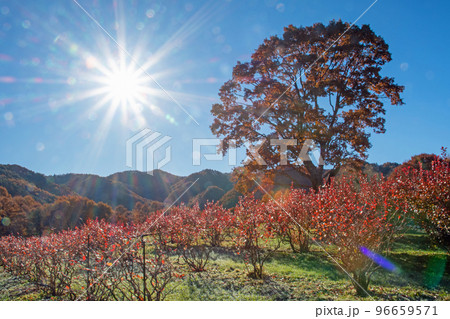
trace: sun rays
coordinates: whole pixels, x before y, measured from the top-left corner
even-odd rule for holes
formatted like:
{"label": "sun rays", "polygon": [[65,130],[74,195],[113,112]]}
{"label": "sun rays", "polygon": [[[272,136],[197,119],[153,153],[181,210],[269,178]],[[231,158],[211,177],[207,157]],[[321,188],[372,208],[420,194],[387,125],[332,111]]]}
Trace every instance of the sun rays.
{"label": "sun rays", "polygon": [[[63,143],[81,143],[84,155],[94,165],[107,154],[114,153],[121,143],[133,132],[148,127],[155,129],[163,127],[178,133],[185,126],[192,125],[205,114],[203,106],[211,104],[216,98],[204,90],[197,90],[194,86],[206,76],[203,69],[210,59],[203,58],[202,47],[198,47],[200,54],[192,54],[193,49],[197,50],[196,41],[209,39],[209,31],[223,4],[209,2],[190,10],[183,10],[176,17],[172,17],[173,8],[138,2],[128,5],[121,1],[107,1],[101,5],[96,2],[79,2],[96,21],[98,25],[81,9],[69,1],[63,5],[58,3],[46,8],[35,5],[27,16],[11,15],[10,24],[17,21],[22,28],[15,29],[24,40],[16,45],[28,52],[17,56],[6,50],[0,51],[0,63],[3,68],[0,77],[0,85],[7,88],[0,96],[1,119],[6,127],[11,128],[37,123],[42,126],[42,132],[52,132],[54,139]],[[52,148],[47,141],[45,152],[49,153],[60,146]],[[20,12],[16,5],[10,4],[11,12]],[[65,157],[59,154],[52,157],[59,160]],[[80,167],[86,167],[86,161],[79,161]]]}
{"label": "sun rays", "polygon": [[101,99],[93,106],[94,110],[104,107],[115,110],[119,109],[125,117],[127,114],[136,115],[142,111],[143,105],[153,105],[155,101],[151,97],[157,95],[156,89],[152,87],[152,80],[147,74],[148,70],[143,70],[133,62],[127,64],[125,57],[118,60],[109,57],[107,66],[100,64],[99,60],[91,56],[86,59],[86,65],[95,70],[89,72],[92,73],[86,76],[86,81],[91,82],[93,88],[85,92],[84,96],[87,98],[99,97]]}

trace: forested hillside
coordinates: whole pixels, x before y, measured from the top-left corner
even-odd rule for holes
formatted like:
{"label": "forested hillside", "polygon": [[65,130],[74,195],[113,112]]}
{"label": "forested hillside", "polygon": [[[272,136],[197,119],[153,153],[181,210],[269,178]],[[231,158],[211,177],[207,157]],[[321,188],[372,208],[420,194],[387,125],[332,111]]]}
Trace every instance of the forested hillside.
{"label": "forested hillside", "polygon": [[[190,207],[197,205],[202,208],[210,201],[218,202],[227,208],[235,207],[243,193],[237,186],[240,182],[232,173],[223,173],[208,169],[183,177],[159,170],[154,171],[152,175],[137,171],[125,171],[105,177],[89,174],[70,174],[46,176],[17,165],[0,165],[0,206],[2,218],[1,234],[41,235],[46,232],[53,232],[82,225],[88,219],[104,219],[109,222],[118,223],[138,222],[146,219],[151,213],[164,208],[176,201],[179,204],[183,203]],[[294,174],[278,174],[274,180],[273,191],[296,187],[307,187],[301,177]],[[360,169],[367,175],[380,174],[388,175],[399,165],[394,163],[379,165],[365,163]],[[345,166],[341,171],[341,175],[356,170]],[[250,192],[256,189],[254,184],[246,191]],[[262,197],[261,192],[255,196]],[[420,155],[426,160],[427,156]]]}

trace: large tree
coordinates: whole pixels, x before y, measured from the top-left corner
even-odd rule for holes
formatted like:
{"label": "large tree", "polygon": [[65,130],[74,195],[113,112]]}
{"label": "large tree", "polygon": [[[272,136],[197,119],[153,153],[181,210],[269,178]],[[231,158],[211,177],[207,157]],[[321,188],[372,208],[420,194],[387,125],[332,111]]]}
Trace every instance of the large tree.
{"label": "large tree", "polygon": [[[396,84],[393,78],[381,75],[381,67],[392,59],[384,39],[375,34],[368,25],[358,26],[333,20],[326,26],[318,22],[310,27],[295,27],[291,25],[285,28],[283,37],[273,36],[263,42],[252,55],[250,62],[238,62],[233,71],[232,78],[221,87],[219,95],[222,103],[214,104],[211,111],[215,118],[210,130],[217,136],[223,138],[222,153],[226,152],[231,147],[247,144],[257,148],[261,158],[254,157],[247,163],[245,170],[250,173],[260,172],[289,171],[293,169],[309,179],[314,189],[322,184],[325,173],[324,166],[330,166],[335,172],[345,161],[365,159],[370,146],[370,132],[385,133],[384,104],[386,99],[393,105],[403,104],[400,94],[404,88]],[[304,155],[298,160],[304,145],[308,145],[311,140],[319,151],[323,161],[309,161]],[[290,140],[287,147],[280,146],[276,139]]]}

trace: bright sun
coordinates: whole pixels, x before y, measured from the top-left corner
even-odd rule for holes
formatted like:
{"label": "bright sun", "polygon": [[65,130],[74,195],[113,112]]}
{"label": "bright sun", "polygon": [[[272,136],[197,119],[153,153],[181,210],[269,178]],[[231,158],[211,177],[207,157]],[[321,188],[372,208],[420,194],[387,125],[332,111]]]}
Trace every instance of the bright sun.
{"label": "bright sun", "polygon": [[125,70],[119,70],[115,72],[110,74],[106,79],[105,83],[108,93],[111,97],[113,103],[121,103],[125,102],[131,103],[135,100],[139,99],[140,95],[142,95],[142,89],[140,85],[140,80],[136,73],[129,70],[123,69]]}
{"label": "bright sun", "polygon": [[119,107],[123,110],[137,111],[140,105],[148,104],[148,97],[154,93],[151,87],[149,87],[150,78],[144,69],[136,67],[135,63],[131,63],[127,64],[124,59],[114,60],[110,58],[106,64],[101,63],[95,58],[91,56],[86,59],[86,68],[98,71],[98,74],[90,76],[90,80],[96,84],[97,88],[92,91],[91,95],[104,96],[98,104],[98,108],[102,105],[109,105],[113,111]]}
{"label": "bright sun", "polygon": [[131,65],[126,66],[124,65],[113,65],[111,69],[103,75],[103,88],[108,98],[114,106],[120,106],[124,108],[132,108],[136,106],[136,104],[143,103],[148,90],[145,85],[148,80],[147,76],[140,71],[136,69]]}

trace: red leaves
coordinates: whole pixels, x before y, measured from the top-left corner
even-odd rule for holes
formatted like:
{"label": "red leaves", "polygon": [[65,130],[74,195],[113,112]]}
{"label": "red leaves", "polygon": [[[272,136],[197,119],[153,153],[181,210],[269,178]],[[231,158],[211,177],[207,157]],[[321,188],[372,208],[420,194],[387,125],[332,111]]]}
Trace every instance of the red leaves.
{"label": "red leaves", "polygon": [[[216,203],[206,203],[205,208],[180,206],[174,207],[166,214],[158,213],[150,216],[144,223],[137,225],[119,226],[100,221],[89,221],[84,227],[37,238],[4,237],[0,239],[0,254],[3,267],[19,275],[33,276],[35,282],[61,282],[60,288],[87,286],[86,275],[101,279],[98,287],[110,287],[115,290],[114,285],[126,285],[139,288],[143,266],[149,274],[166,278],[184,278],[172,270],[171,259],[165,257],[161,252],[179,255],[193,271],[204,271],[208,260],[210,246],[219,245],[228,237],[233,241],[238,255],[242,256],[246,264],[253,265],[252,276],[262,277],[264,262],[277,247],[280,240],[285,240],[297,251],[306,251],[311,243],[311,236],[322,244],[334,244],[337,249],[336,259],[350,271],[366,267],[367,258],[358,249],[362,246],[379,253],[386,247],[398,228],[404,222],[405,198],[397,182],[372,179],[360,175],[333,181],[316,192],[293,189],[277,197],[277,202],[258,200],[252,195],[243,197],[232,213]],[[435,201],[445,198],[445,193],[436,191],[440,189],[434,180],[444,184],[449,182],[421,172],[419,186],[432,190],[432,195],[422,194],[427,205],[434,205]],[[142,243],[139,236],[146,233],[145,242],[157,249],[157,255],[146,245],[148,254],[144,262],[142,258]],[[439,220],[439,211],[433,210],[429,220]],[[100,276],[107,267],[115,267],[107,276]],[[163,285],[156,281],[150,286],[163,290]],[[137,291],[132,295],[135,300],[142,291]],[[147,280],[152,280],[150,276],[146,276]],[[36,269],[43,269],[40,273]]]}
{"label": "red leaves", "polygon": [[238,205],[234,208],[234,213],[236,220],[233,226],[234,232],[234,239],[235,245],[238,251],[243,253],[244,257],[253,267],[252,275],[258,278],[262,278],[263,266],[265,261],[271,253],[279,247],[279,242],[276,237],[275,224],[271,223],[270,213],[267,204],[254,198],[254,194],[249,195],[241,198]]}
{"label": "red leaves", "polygon": [[[317,234],[319,239],[336,246],[339,253],[334,253],[334,258],[350,272],[367,271],[371,266],[370,260],[360,252],[360,247],[366,247],[374,252],[381,253],[388,248],[395,234],[399,234],[404,220],[403,216],[404,212],[403,207],[397,197],[391,195],[396,192],[394,185],[390,182],[377,177],[369,178],[360,174],[355,176],[346,176],[334,180],[328,185],[320,189],[316,196],[320,203],[314,216]],[[333,249],[329,252],[333,254]]]}
{"label": "red leaves", "polygon": [[[118,288],[119,283],[124,282],[122,288],[129,287],[130,281],[137,281],[131,283],[131,287],[140,287],[137,283],[143,280],[142,267],[146,267],[147,273],[147,280],[154,280],[155,294],[150,293],[147,298],[164,298],[162,292],[166,284],[172,280],[173,267],[170,260],[163,258],[162,253],[153,253],[154,259],[143,262],[142,253],[138,245],[131,247],[125,243],[133,244],[137,229],[131,225],[127,227],[112,225],[102,221],[90,221],[81,227],[70,231],[64,231],[46,236],[25,238],[8,236],[0,238],[0,262],[5,270],[17,276],[25,277],[31,281],[38,283],[45,292],[57,296],[65,296],[69,298],[87,298],[88,293],[90,300],[111,299],[110,292]],[[135,296],[142,291],[128,292],[127,298],[131,295]],[[139,274],[130,274],[130,271],[134,271],[140,267]],[[114,267],[113,271],[104,272],[107,267]],[[86,287],[94,287],[98,288],[86,290]],[[136,266],[130,268],[130,262]],[[106,291],[103,287],[109,287]]]}
{"label": "red leaves", "polygon": [[442,156],[433,156],[423,154],[412,158],[409,162],[414,162],[413,167],[409,166],[397,171],[393,182],[396,187],[396,193],[400,201],[402,207],[409,207],[412,213],[411,218],[413,219],[428,232],[433,239],[445,249],[450,250],[450,161],[444,149]]}

